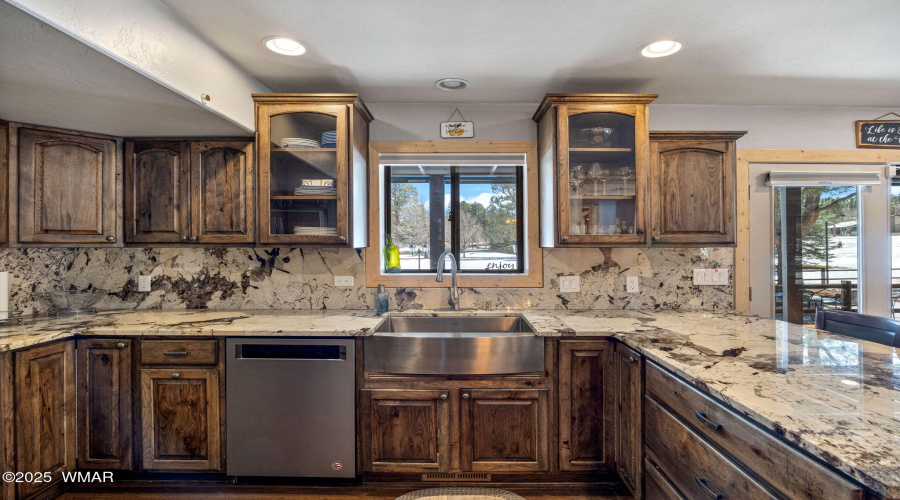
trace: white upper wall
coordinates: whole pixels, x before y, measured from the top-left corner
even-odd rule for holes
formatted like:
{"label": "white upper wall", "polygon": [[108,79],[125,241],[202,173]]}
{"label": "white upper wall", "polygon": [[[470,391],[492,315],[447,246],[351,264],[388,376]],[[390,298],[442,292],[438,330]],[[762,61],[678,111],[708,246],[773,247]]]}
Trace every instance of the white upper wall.
{"label": "white upper wall", "polygon": [[[743,130],[749,133],[737,143],[740,149],[799,149],[850,150],[855,149],[854,121],[873,119],[892,110],[885,108],[836,107],[809,107],[686,105],[650,104],[650,130]],[[452,104],[417,104],[367,103],[375,118],[370,130],[370,140],[440,140],[439,124],[447,119],[457,106]],[[465,104],[458,107],[467,120],[475,122],[475,140],[536,140],[536,125],[531,118],[538,105],[534,104]]]}
{"label": "white upper wall", "polygon": [[216,48],[158,0],[85,0],[71,1],[49,0],[5,0],[11,4],[179,94],[200,104],[201,93],[211,95],[211,101],[205,105],[208,109],[248,131],[254,131],[254,110],[251,94],[271,91]]}

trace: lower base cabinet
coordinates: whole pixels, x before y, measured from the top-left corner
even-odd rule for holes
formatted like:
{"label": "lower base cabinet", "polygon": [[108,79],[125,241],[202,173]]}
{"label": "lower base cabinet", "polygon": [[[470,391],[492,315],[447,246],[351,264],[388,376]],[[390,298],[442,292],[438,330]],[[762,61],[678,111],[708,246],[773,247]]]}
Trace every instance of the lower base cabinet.
{"label": "lower base cabinet", "polygon": [[15,415],[17,471],[28,474],[49,473],[51,480],[47,482],[27,482],[17,483],[17,498],[28,498],[42,493],[62,481],[61,473],[75,470],[76,464],[75,341],[66,341],[21,351],[15,354]]}
{"label": "lower base cabinet", "polygon": [[548,441],[549,423],[547,389],[462,389],[460,409],[460,450],[461,466],[464,471],[487,472],[540,472],[548,470]]}
{"label": "lower base cabinet", "polygon": [[143,456],[142,465],[145,470],[221,471],[219,376],[217,368],[176,368],[141,368],[141,415]]}
{"label": "lower base cabinet", "polygon": [[615,344],[615,374],[616,396],[615,428],[616,446],[616,471],[635,498],[641,498],[643,466],[643,428],[642,424],[643,410],[642,402],[643,392],[643,361],[641,355],[623,344]]}
{"label": "lower base cabinet", "polygon": [[77,375],[78,469],[130,470],[133,464],[132,455],[133,404],[132,391],[132,339],[79,339],[77,343]]}

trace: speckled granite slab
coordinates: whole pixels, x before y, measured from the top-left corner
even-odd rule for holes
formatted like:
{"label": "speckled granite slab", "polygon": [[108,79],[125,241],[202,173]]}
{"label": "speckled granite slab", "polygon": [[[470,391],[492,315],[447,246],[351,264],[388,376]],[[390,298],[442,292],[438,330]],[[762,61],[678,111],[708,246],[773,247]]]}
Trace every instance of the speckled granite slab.
{"label": "speckled granite slab", "polygon": [[[541,335],[569,337],[588,336],[613,336],[717,398],[884,496],[900,498],[900,358],[894,349],[789,324],[727,312],[695,312],[620,310],[575,311],[559,310],[464,312],[454,314],[521,314]],[[103,313],[93,316],[32,320],[23,325],[0,327],[0,351],[22,348],[77,335],[343,336],[369,335],[382,319],[369,311],[332,310],[322,311],[261,311],[159,310],[153,311]],[[432,315],[433,311],[413,311],[403,314]]]}

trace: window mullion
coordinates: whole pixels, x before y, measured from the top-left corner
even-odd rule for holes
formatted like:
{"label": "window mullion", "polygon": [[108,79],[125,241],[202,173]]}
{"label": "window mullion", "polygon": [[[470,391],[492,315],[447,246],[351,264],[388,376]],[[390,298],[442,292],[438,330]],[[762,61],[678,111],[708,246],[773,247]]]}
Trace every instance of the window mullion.
{"label": "window mullion", "polygon": [[459,171],[457,166],[451,166],[451,208],[450,212],[451,232],[451,250],[457,263],[457,267],[461,266],[460,238],[459,225],[460,181]]}

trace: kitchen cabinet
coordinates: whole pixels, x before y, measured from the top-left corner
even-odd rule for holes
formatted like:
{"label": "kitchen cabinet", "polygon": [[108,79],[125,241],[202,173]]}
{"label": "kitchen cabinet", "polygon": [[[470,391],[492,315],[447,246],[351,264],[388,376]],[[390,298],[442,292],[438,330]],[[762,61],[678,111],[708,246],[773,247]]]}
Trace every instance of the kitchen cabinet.
{"label": "kitchen cabinet", "polygon": [[62,479],[61,473],[74,470],[76,466],[75,373],[75,341],[65,341],[20,351],[15,354],[15,387],[16,471],[26,473],[51,473],[51,482],[24,482],[16,484],[18,497],[25,498],[38,494],[60,483]]}
{"label": "kitchen cabinet", "polygon": [[736,151],[735,142],[747,132],[655,132],[650,132],[650,158],[651,162],[650,203],[652,245],[685,246],[734,246],[736,242]]}
{"label": "kitchen cabinet", "polygon": [[244,244],[255,242],[255,173],[252,141],[243,140],[196,140],[192,141],[128,141],[125,148],[126,168],[125,190],[126,200],[125,220],[126,240],[130,243],[177,243]]}
{"label": "kitchen cabinet", "polygon": [[183,141],[126,141],[125,146],[125,238],[127,243],[176,243],[188,241],[190,236],[190,143]]}
{"label": "kitchen cabinet", "polygon": [[368,127],[373,117],[356,94],[257,94],[253,96],[255,102],[259,164],[259,198],[260,242],[272,244],[330,245],[366,247]]}
{"label": "kitchen cabinet", "polygon": [[362,470],[368,472],[429,472],[448,471],[450,467],[450,406],[448,390],[382,389],[361,391],[360,423],[362,440]]}
{"label": "kitchen cabinet", "polygon": [[166,367],[162,368],[142,368],[140,372],[141,402],[142,465],[144,470],[159,471],[221,471],[221,441],[219,383],[219,372],[217,368]]}
{"label": "kitchen cabinet", "polygon": [[17,209],[18,213],[17,244],[52,244],[58,246],[102,246],[115,245],[118,241],[117,141],[108,137],[49,129],[17,126],[18,153],[16,170],[18,190]]}
{"label": "kitchen cabinet", "polygon": [[549,415],[547,389],[467,389],[463,388],[460,393],[460,450],[462,470],[484,472],[540,472],[548,470],[548,443]]}
{"label": "kitchen cabinet", "polygon": [[7,186],[9,186],[9,163],[8,159],[9,145],[9,123],[0,119],[0,180],[3,181],[4,187],[0,189],[0,247],[5,247],[9,242],[9,190]]}
{"label": "kitchen cabinet", "polygon": [[79,339],[77,343],[77,387],[78,467],[82,469],[127,470],[132,469],[132,341],[127,339]]}
{"label": "kitchen cabinet", "polygon": [[559,468],[563,471],[596,470],[614,470],[615,453],[614,418],[614,372],[612,368],[614,344],[606,339],[590,340],[559,340]]}
{"label": "kitchen cabinet", "polygon": [[641,355],[623,344],[617,342],[615,349],[616,408],[615,415],[616,456],[617,472],[635,498],[642,498],[643,457],[642,412],[643,384],[643,361]]}
{"label": "kitchen cabinet", "polygon": [[647,219],[646,215],[650,161],[647,107],[657,96],[648,94],[547,94],[533,117],[538,124],[538,156],[540,188],[541,247],[571,246],[645,246],[648,242]]}

